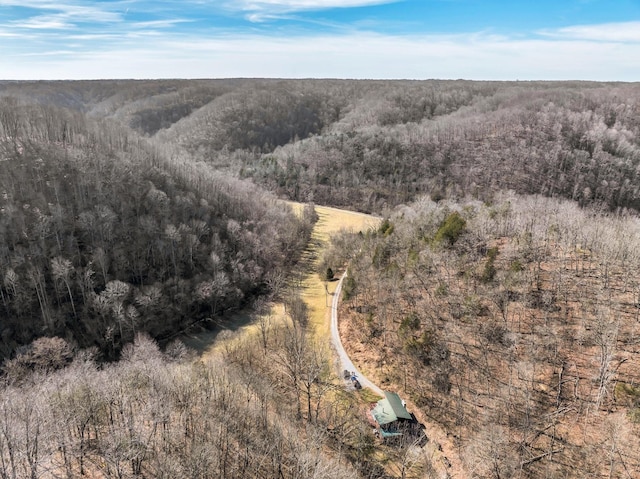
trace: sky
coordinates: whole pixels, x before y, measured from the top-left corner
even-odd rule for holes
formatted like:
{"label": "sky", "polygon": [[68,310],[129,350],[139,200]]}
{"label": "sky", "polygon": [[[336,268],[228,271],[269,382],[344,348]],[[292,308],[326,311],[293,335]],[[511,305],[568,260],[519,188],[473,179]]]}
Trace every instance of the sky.
{"label": "sky", "polygon": [[483,80],[565,80],[640,81],[640,0],[179,0],[0,0],[0,79],[13,80],[149,78],[221,78],[242,77],[283,78],[464,79]]}

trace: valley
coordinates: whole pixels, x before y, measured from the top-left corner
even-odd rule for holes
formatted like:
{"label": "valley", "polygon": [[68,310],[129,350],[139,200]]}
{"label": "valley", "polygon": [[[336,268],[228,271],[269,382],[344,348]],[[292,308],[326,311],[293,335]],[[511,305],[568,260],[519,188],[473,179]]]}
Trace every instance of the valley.
{"label": "valley", "polygon": [[[522,82],[227,79],[0,83],[0,354],[2,358],[0,402],[0,472],[7,477],[116,477],[442,478],[635,477],[640,473],[639,281],[640,255],[640,86],[631,82]],[[378,442],[363,417],[377,395],[344,382],[331,345],[331,309],[336,299],[341,341],[356,370],[385,391],[396,391],[426,427],[429,443],[420,449]],[[339,299],[335,287],[346,270]]]}

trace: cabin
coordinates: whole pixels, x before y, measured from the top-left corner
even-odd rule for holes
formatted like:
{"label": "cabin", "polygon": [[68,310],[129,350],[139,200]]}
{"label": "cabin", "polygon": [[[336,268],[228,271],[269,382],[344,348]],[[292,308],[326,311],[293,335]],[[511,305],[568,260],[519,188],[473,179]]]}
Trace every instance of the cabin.
{"label": "cabin", "polygon": [[383,439],[398,437],[402,436],[406,434],[413,435],[421,431],[421,427],[413,414],[409,413],[399,395],[395,393],[384,391],[385,398],[377,402],[369,411],[370,420],[378,435]]}

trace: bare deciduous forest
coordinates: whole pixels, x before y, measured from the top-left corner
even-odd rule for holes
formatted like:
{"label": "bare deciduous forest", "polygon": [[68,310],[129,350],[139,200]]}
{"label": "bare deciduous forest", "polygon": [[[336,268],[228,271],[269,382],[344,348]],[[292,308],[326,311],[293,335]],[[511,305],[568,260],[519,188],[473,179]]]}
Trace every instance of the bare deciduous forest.
{"label": "bare deciduous forest", "polygon": [[298,219],[269,194],[249,184],[194,162],[176,160],[114,122],[104,122],[61,107],[28,103],[7,96],[2,103],[2,161],[0,165],[0,186],[2,193],[1,239],[3,340],[1,349],[5,358],[40,335],[59,336],[77,343],[82,348],[96,346],[106,359],[113,359],[136,332],[146,332],[160,340],[166,340],[194,322],[216,319],[222,312],[239,307],[266,291],[270,276],[283,274],[306,245],[312,224],[309,218]]}
{"label": "bare deciduous forest", "polygon": [[429,418],[436,421],[453,437],[470,477],[635,477],[640,471],[638,416],[640,410],[638,321],[640,284],[635,272],[640,265],[639,223],[637,217],[583,210],[573,202],[536,196],[500,195],[490,204],[473,201],[460,203],[425,200],[395,209],[379,230],[359,239],[345,237],[336,242],[336,254],[326,258],[326,265],[343,254],[351,258],[345,312],[350,318],[346,334],[353,355],[369,366],[369,372],[383,388],[402,391]]}
{"label": "bare deciduous forest", "polygon": [[[442,426],[455,446],[463,477],[491,478],[586,477],[637,477],[640,473],[640,380],[638,376],[640,153],[640,88],[637,84],[572,82],[233,80],[0,82],[0,324],[3,385],[0,395],[0,477],[363,477],[439,477],[447,472],[432,458],[378,445],[359,411],[367,399],[344,392],[333,376],[329,351],[308,333],[293,284],[282,288],[302,257],[316,219],[310,207],[299,217],[276,198],[343,207],[382,215],[385,219],[377,232],[338,235],[318,271],[349,269],[341,309],[352,355],[381,387],[400,392],[422,419]],[[229,346],[220,362],[198,362],[175,337],[195,324],[210,327],[225,321],[227,312],[282,298],[296,314],[292,322],[263,328],[262,338]]]}

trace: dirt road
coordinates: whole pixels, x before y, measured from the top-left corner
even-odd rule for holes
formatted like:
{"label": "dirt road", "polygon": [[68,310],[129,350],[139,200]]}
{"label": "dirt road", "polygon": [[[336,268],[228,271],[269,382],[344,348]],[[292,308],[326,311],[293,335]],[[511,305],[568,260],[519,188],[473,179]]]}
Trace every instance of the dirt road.
{"label": "dirt road", "polygon": [[[338,310],[344,273],[339,281],[325,283],[316,272],[315,263],[311,262],[308,272],[303,278],[301,294],[309,308],[309,322],[313,325],[317,339],[332,344],[337,356],[336,373],[341,375],[344,370],[355,372],[360,384],[374,393],[383,396],[382,390],[359,372],[343,348],[343,342],[349,339],[340,337],[338,327]],[[319,219],[314,228],[312,245],[315,250],[310,252],[311,256],[319,257],[332,235],[343,229],[354,231],[365,231],[369,228],[378,226],[381,219],[368,215],[332,208],[315,206]],[[464,473],[458,470],[458,466],[461,462],[450,439],[440,427],[429,422],[427,417],[421,417],[421,422],[426,426],[427,436],[431,439],[429,448],[437,448],[431,451],[438,470],[450,477],[456,478],[467,477]],[[229,329],[235,332],[232,338],[214,340],[215,336],[200,338],[200,342],[192,345],[205,354],[215,354],[225,342],[236,339],[248,334],[259,334],[258,325],[240,317],[236,325],[228,325]],[[285,312],[282,304],[275,304],[272,309],[273,321],[285,320]],[[442,457],[454,464],[452,468],[442,466]],[[301,211],[304,205],[297,203],[290,203],[296,211]],[[438,450],[436,445],[441,445],[442,451]]]}
{"label": "dirt road", "polygon": [[[311,258],[316,258],[309,264],[309,268],[302,279],[300,292],[308,307],[309,317],[309,322],[314,328],[316,336],[320,340],[330,341],[331,335],[331,304],[332,298],[336,298],[335,290],[341,283],[335,281],[327,283],[321,279],[315,271],[316,262],[327,246],[332,235],[342,230],[357,232],[378,226],[380,218],[361,213],[322,206],[316,206],[315,210],[319,218],[314,227],[310,249],[307,253]],[[220,331],[216,330],[212,332],[202,332],[191,335],[185,335],[182,339],[187,345],[205,355],[214,354],[222,347],[224,343],[230,341],[228,333],[219,337]],[[231,318],[225,318],[223,328],[233,333],[233,341],[244,336],[259,333],[259,328],[256,322],[251,322],[248,314],[238,314]],[[273,322],[282,321],[285,315],[283,304],[273,304],[270,314]],[[300,214],[305,205],[301,203],[287,201],[293,210]],[[352,367],[344,367],[350,371],[356,370]]]}
{"label": "dirt road", "polygon": [[341,371],[346,370],[354,373],[362,387],[370,389],[381,397],[385,397],[383,391],[369,379],[363,375],[353,363],[344,348],[342,342],[339,331],[338,322],[338,308],[343,280],[346,278],[346,271],[341,277],[334,293],[331,309],[331,334],[332,344],[339,359]]}
{"label": "dirt road", "polygon": [[[342,283],[346,273],[342,275],[339,281],[326,283],[315,273],[315,262],[303,281],[303,291],[302,295],[309,308],[310,323],[314,325],[318,338],[329,338],[338,358],[337,373],[341,375],[344,370],[354,372],[361,386],[369,389],[380,396],[384,396],[382,390],[367,378],[363,376],[351,360],[343,347],[338,328],[338,307]],[[378,226],[380,218],[356,212],[321,206],[315,206],[319,218],[314,228],[312,242],[317,250],[313,252],[318,259],[326,247],[332,235],[342,230],[357,232],[365,231],[369,228]],[[300,211],[305,205],[298,203],[291,203],[295,210]]]}

